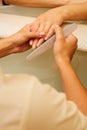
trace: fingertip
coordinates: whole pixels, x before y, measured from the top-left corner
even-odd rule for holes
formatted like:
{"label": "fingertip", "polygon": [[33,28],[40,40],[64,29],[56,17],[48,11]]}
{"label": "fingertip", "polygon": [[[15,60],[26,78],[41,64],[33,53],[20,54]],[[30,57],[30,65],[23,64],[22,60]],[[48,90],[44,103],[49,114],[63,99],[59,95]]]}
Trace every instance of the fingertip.
{"label": "fingertip", "polygon": [[37,47],[40,46],[41,42],[40,40],[37,44]]}
{"label": "fingertip", "polygon": [[37,45],[38,48],[41,44],[40,41]]}
{"label": "fingertip", "polygon": [[33,41],[30,41],[29,45],[30,44],[31,47],[33,45]]}
{"label": "fingertip", "polygon": [[51,37],[54,33],[54,31],[52,32],[51,30],[50,33],[49,31],[47,35],[44,39],[46,40]]}
{"label": "fingertip", "polygon": [[32,50],[33,49],[35,49],[37,47],[38,39],[39,38],[33,40]]}
{"label": "fingertip", "polygon": [[45,32],[41,32],[40,31],[39,36],[41,36],[45,35]]}
{"label": "fingertip", "polygon": [[58,29],[60,26],[56,24],[55,27],[55,29]]}
{"label": "fingertip", "polygon": [[71,34],[72,37],[77,41],[78,41],[78,39],[75,35]]}
{"label": "fingertip", "polygon": [[35,43],[32,47],[32,49],[35,49],[36,48],[36,44]]}
{"label": "fingertip", "polygon": [[57,33],[59,29],[59,25],[55,25],[54,32]]}
{"label": "fingertip", "polygon": [[49,35],[48,35],[43,39],[47,40],[49,37]]}
{"label": "fingertip", "polygon": [[78,39],[75,35],[71,34],[68,36],[68,39],[72,39],[77,42],[78,40]]}
{"label": "fingertip", "polygon": [[37,47],[41,45],[44,41],[44,38],[43,38],[39,40],[37,44]]}

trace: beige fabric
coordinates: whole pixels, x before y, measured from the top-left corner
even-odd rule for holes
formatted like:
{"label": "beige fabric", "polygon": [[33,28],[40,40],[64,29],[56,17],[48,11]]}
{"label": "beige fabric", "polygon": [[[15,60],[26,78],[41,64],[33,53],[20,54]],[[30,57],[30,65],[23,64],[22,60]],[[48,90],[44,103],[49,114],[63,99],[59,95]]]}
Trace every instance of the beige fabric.
{"label": "beige fabric", "polygon": [[87,130],[87,117],[86,117],[79,111],[74,103],[70,101],[67,101],[66,97],[64,93],[60,93],[58,92],[50,86],[48,85],[42,85],[36,78],[32,76],[19,74],[9,75],[5,75],[2,73],[0,73],[0,130],[71,130]]}
{"label": "beige fabric", "polygon": [[[30,95],[30,89],[31,85],[30,85],[32,81],[32,77],[30,77],[26,75],[19,75],[21,74],[15,75],[3,75],[3,73],[0,73],[0,130],[20,130],[20,123],[22,116],[25,111],[26,105],[28,103],[29,105],[29,101],[26,104],[26,102],[28,99]],[[29,82],[27,81],[30,80]]]}
{"label": "beige fabric", "polygon": [[33,92],[32,93],[32,97],[31,102],[27,108],[26,114],[24,120],[24,124],[22,128],[24,128],[21,130],[71,130],[87,130],[87,117],[86,117],[81,113],[73,102],[69,101],[68,102],[64,93],[62,93],[58,92],[48,85],[42,85],[38,80],[34,78],[33,86],[32,88]]}

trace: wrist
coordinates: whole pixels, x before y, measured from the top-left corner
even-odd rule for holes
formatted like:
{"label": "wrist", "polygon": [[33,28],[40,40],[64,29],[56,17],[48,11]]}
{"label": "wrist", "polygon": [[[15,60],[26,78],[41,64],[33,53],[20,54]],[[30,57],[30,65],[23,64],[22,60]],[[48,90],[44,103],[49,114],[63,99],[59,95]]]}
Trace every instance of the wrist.
{"label": "wrist", "polygon": [[[60,13],[63,20],[63,21],[72,20],[74,15],[74,11],[73,11],[72,7],[69,6],[71,5],[67,5],[59,7]],[[74,8],[74,7],[73,6],[73,8]]]}
{"label": "wrist", "polygon": [[56,63],[59,69],[65,66],[71,65],[71,61],[70,61],[69,57],[64,56],[60,55],[59,56],[55,56]]}

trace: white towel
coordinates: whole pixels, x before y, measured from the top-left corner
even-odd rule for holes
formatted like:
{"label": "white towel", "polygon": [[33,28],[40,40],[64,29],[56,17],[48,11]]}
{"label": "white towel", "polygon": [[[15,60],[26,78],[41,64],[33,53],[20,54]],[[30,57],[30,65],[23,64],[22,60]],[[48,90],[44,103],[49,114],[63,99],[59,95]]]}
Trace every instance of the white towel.
{"label": "white towel", "polygon": [[36,19],[33,17],[29,17],[14,15],[8,14],[0,13],[0,37],[5,37],[13,34],[19,30],[25,25],[30,23],[34,21]]}
{"label": "white towel", "polygon": [[83,24],[79,24],[77,28],[74,32],[73,34],[78,38],[78,50],[85,51],[87,51],[87,25]]}

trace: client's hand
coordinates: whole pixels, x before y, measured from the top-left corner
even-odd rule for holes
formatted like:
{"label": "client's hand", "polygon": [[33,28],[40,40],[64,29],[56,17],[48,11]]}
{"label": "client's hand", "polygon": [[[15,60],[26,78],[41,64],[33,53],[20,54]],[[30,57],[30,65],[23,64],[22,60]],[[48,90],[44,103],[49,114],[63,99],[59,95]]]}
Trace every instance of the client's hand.
{"label": "client's hand", "polygon": [[30,25],[27,25],[25,26],[20,30],[16,33],[11,36],[8,37],[0,40],[0,57],[8,55],[12,53],[22,52],[28,50],[30,47],[29,43],[30,39],[34,38],[32,39],[37,38],[38,39],[42,37],[44,34],[43,32],[38,32],[40,33],[36,32],[30,32]]}
{"label": "client's hand", "polygon": [[64,8],[59,7],[58,8],[54,8],[47,11],[39,16],[38,17],[31,25],[31,31],[36,32],[44,31],[45,32],[45,36],[43,37],[39,40],[38,39],[32,40],[30,42],[30,46],[31,44],[32,48],[35,48],[39,46],[46,40],[51,37],[54,33],[54,24],[56,24],[60,25],[64,22],[64,18],[65,12],[63,9]]}

